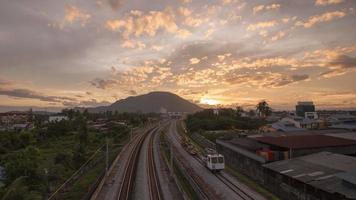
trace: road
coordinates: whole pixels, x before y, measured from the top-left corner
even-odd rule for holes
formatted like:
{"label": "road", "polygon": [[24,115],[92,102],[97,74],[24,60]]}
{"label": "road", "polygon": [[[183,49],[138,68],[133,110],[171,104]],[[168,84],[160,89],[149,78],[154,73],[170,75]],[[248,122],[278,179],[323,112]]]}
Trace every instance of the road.
{"label": "road", "polygon": [[243,200],[248,199],[261,200],[265,200],[265,198],[249,188],[245,185],[239,182],[228,174],[223,172],[220,176],[222,176],[230,182],[230,184],[237,185],[240,190],[241,190],[248,195],[243,195],[236,193],[233,188],[226,183],[226,180],[224,181],[219,177],[210,172],[199,160],[189,154],[181,145],[180,141],[180,137],[177,131],[177,121],[174,120],[170,125],[168,133],[168,137],[176,148],[179,154],[184,157],[185,161],[185,165],[194,170],[195,173],[203,180],[205,184],[207,184],[208,188],[204,187],[209,190],[213,190],[219,197],[219,199],[230,199]]}

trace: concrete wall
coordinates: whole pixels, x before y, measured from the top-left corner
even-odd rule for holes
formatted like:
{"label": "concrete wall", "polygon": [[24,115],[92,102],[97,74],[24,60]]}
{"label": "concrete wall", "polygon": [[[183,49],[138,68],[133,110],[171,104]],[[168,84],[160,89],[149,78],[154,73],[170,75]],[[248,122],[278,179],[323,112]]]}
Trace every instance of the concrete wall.
{"label": "concrete wall", "polygon": [[257,161],[254,159],[248,157],[241,153],[232,150],[232,149],[224,147],[223,145],[219,144],[217,144],[217,150],[219,153],[224,155],[226,164],[232,167],[237,169],[238,171],[243,173],[258,182],[263,183],[263,169],[262,164],[264,164],[264,162]]}

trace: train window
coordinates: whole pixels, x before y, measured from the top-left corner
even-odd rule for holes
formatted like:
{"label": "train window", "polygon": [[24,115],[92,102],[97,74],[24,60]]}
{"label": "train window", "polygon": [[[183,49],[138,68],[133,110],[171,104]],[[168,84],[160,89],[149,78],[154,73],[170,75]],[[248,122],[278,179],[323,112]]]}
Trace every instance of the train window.
{"label": "train window", "polygon": [[219,160],[215,157],[212,158],[212,163],[217,163],[218,161]]}
{"label": "train window", "polygon": [[218,157],[218,162],[220,163],[224,163],[224,158],[222,157]]}

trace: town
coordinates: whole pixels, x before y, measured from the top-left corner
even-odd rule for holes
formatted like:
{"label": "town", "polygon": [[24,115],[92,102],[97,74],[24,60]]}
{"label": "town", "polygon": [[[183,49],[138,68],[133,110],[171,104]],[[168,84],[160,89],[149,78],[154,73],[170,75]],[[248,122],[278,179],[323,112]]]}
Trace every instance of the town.
{"label": "town", "polygon": [[[211,194],[201,190],[214,190],[216,182],[209,180],[207,176],[193,168],[190,174],[184,174],[185,180],[192,188],[191,194],[184,189],[176,171],[171,169],[170,156],[174,152],[176,166],[180,171],[189,168],[186,163],[193,158],[198,159],[209,150],[221,154],[226,168],[223,175],[238,181],[237,185],[233,182],[233,187],[239,188],[243,185],[244,198],[240,194],[235,198],[248,199],[354,199],[356,194],[355,186],[356,152],[356,120],[355,111],[325,110],[317,110],[317,106],[310,102],[298,102],[293,111],[274,111],[266,101],[261,101],[255,108],[245,111],[242,107],[232,108],[213,108],[201,110],[194,113],[175,111],[171,112],[162,107],[158,113],[143,114],[111,112],[97,113],[90,113],[86,110],[82,111],[66,109],[59,113],[29,111],[1,113],[1,144],[0,181],[2,187],[24,173],[37,179],[47,178],[44,194],[48,199],[70,199],[81,196],[90,199],[107,199],[111,195],[116,194],[114,185],[106,183],[114,177],[120,177],[120,170],[115,172],[112,168],[120,162],[121,151],[128,147],[121,148],[122,142],[133,140],[140,137],[141,128],[152,135],[152,139],[160,141],[162,146],[159,155],[163,156],[170,177],[175,179],[175,184],[181,185],[176,193],[196,196],[200,198],[231,198],[221,196],[222,189]],[[79,147],[74,147],[72,154],[68,149],[56,150],[56,144],[50,144],[56,140],[63,140],[59,145],[70,144],[74,137],[79,143]],[[37,162],[24,165],[25,159],[18,156],[31,150],[43,155],[34,158]],[[56,176],[58,164],[67,172],[60,177]],[[176,145],[177,150],[168,149],[169,153],[165,152],[166,145]],[[173,194],[156,193],[163,198]],[[97,143],[96,150],[88,146]],[[202,178],[197,183],[196,176]],[[15,168],[13,158],[18,164]],[[100,160],[106,160],[105,166]],[[28,170],[34,170],[31,175]],[[38,172],[42,168],[46,171]]]}
{"label": "town", "polygon": [[56,0],[50,1],[28,0],[0,0],[0,200],[356,200],[356,0],[91,0]]}

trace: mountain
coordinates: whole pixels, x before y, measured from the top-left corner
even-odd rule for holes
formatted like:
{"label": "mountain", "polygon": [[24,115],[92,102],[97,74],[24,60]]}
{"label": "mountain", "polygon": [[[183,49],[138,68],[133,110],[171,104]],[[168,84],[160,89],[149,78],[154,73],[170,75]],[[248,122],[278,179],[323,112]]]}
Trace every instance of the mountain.
{"label": "mountain", "polygon": [[163,108],[169,112],[194,112],[202,109],[195,104],[188,101],[182,98],[175,94],[168,92],[152,92],[147,94],[136,96],[129,97],[125,99],[120,100],[108,106],[104,106],[93,108],[88,109],[89,112],[100,112],[109,111],[130,112],[138,112],[147,113],[154,112],[159,113]]}

